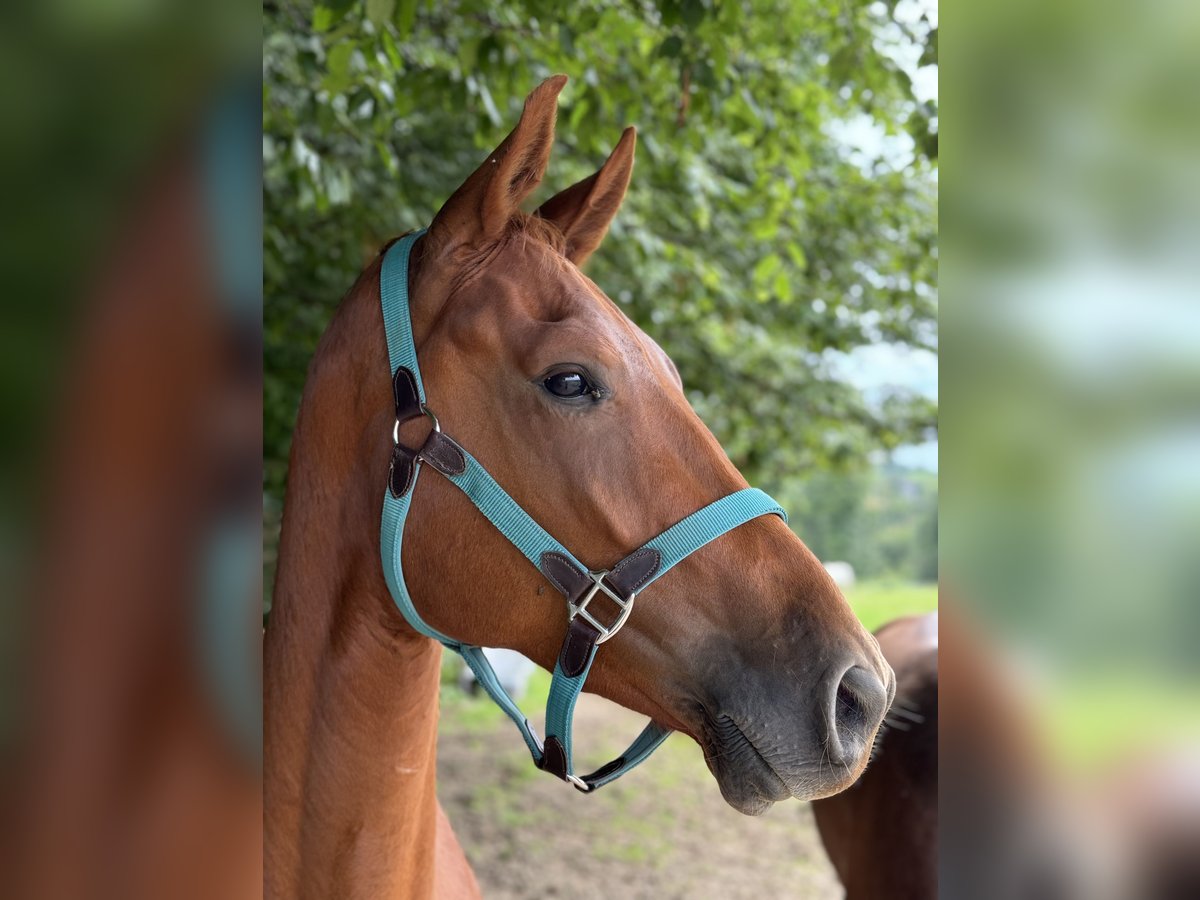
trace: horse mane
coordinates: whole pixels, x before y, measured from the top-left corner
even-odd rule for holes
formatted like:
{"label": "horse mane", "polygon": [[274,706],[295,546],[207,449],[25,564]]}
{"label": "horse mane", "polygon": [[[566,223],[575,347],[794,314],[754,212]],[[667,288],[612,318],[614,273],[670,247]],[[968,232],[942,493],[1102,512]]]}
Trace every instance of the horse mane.
{"label": "horse mane", "polygon": [[547,245],[556,252],[562,255],[566,253],[567,243],[565,235],[555,223],[536,214],[528,214],[519,212],[510,219],[506,237],[539,242]]}

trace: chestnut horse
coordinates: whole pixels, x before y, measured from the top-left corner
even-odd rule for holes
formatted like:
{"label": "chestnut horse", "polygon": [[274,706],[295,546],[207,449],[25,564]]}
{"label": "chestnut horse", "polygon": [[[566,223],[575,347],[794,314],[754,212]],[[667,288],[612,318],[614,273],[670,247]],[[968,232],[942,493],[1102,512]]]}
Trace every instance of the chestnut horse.
{"label": "chestnut horse", "polygon": [[897,693],[870,767],[850,789],[812,804],[821,839],[845,889],[847,900],[926,900],[937,896],[938,722],[938,614],[893,619],[875,632],[884,656],[896,672]]}
{"label": "chestnut horse", "polygon": [[[409,281],[413,333],[426,388],[443,424],[544,528],[592,564],[611,563],[697,509],[747,485],[688,403],[672,361],[579,268],[599,245],[628,187],[636,137],[630,127],[600,171],[550,199],[531,217],[518,208],[542,180],[552,145],[557,99],[567,77],[555,76],[530,93],[518,126],[449,199],[413,250]],[[472,896],[479,890],[435,795],[435,757],[441,646],[410,628],[389,595],[380,561],[380,512],[393,446],[393,400],[380,305],[380,261],[373,262],[344,299],[311,364],[294,436],[276,585],[265,649],[265,888],[269,898]],[[770,515],[752,520],[688,557],[644,594],[620,637],[601,648],[588,687],[698,741],[728,803],[752,815],[787,797],[814,798],[842,790],[860,774],[895,685],[891,670],[816,558],[782,521]],[[567,609],[541,574],[448,481],[431,475],[417,484],[403,549],[405,577],[421,616],[436,630],[472,644],[513,648],[551,669],[567,625]],[[417,447],[427,428],[416,421],[401,427],[401,442]]]}

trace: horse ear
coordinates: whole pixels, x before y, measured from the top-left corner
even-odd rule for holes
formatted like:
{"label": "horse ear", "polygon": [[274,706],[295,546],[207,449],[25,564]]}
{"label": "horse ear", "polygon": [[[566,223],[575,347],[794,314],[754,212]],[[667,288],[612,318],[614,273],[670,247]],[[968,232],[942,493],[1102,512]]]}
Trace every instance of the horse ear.
{"label": "horse ear", "polygon": [[566,237],[566,256],[580,267],[600,245],[623,199],[629,184],[633,166],[636,140],[636,129],[630,126],[623,133],[619,142],[603,166],[594,174],[559,193],[544,203],[538,210],[538,215],[556,224]]}
{"label": "horse ear", "polygon": [[555,75],[543,82],[527,96],[519,123],[502,143],[447,201],[430,226],[429,233],[435,245],[445,249],[462,244],[476,244],[499,238],[518,207],[538,186],[546,169],[553,142],[558,96],[569,78],[565,75]]}

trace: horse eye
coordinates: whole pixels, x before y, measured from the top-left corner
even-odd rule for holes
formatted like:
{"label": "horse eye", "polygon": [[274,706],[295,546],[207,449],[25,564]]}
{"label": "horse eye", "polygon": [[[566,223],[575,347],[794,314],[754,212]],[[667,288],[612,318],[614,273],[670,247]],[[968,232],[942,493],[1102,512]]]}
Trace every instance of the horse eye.
{"label": "horse eye", "polygon": [[593,387],[580,372],[559,372],[551,375],[544,379],[543,384],[547,391],[558,398],[571,399],[581,397],[593,392]]}

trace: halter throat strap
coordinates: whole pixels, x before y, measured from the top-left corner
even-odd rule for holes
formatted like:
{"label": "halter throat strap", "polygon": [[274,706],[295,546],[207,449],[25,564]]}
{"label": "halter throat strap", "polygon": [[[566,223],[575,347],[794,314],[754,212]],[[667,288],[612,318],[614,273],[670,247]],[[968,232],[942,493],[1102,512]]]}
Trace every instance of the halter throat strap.
{"label": "halter throat strap", "polygon": [[[689,515],[607,570],[591,571],[533,519],[468,452],[446,434],[427,404],[413,339],[409,302],[409,256],[422,231],[402,237],[388,249],[381,267],[380,292],[396,410],[393,451],[384,499],[381,527],[381,554],[386,583],[400,612],[414,629],[460,654],[479,683],[518,727],[536,765],[587,793],[619,777],[645,760],[668,736],[671,730],[651,721],[622,755],[588,775],[576,775],[573,764],[572,727],[575,706],[600,645],[615,636],[629,619],[639,594],[681,561],[711,541],[751,519],[771,513],[787,520],[782,507],[760,490],[749,488],[730,494]],[[481,647],[463,643],[430,627],[418,614],[404,579],[401,550],[405,525],[421,469],[427,465],[452,482],[500,532],[563,594],[568,606],[568,629],[553,672],[546,713],[546,740],[541,742],[523,713],[499,681]],[[434,426],[422,447],[414,450],[399,443],[399,424],[425,415]]]}

